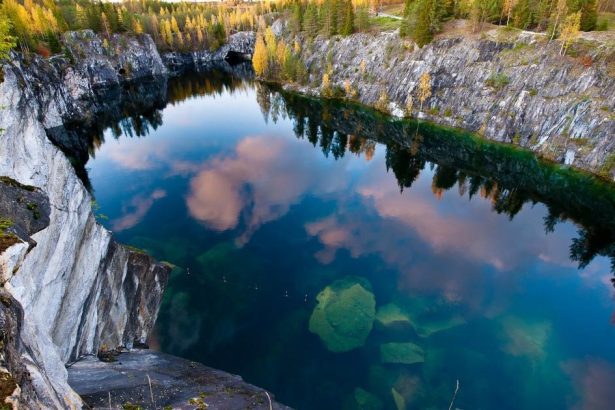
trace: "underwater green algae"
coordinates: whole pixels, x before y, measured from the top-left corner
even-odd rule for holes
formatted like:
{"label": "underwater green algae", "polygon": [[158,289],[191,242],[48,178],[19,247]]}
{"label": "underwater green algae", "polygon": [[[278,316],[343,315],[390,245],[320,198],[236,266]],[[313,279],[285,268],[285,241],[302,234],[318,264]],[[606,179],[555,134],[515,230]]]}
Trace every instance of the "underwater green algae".
{"label": "underwater green algae", "polygon": [[451,305],[441,300],[435,300],[424,297],[410,297],[397,302],[393,302],[379,308],[376,317],[377,322],[386,328],[402,326],[406,325],[411,326],[419,337],[423,338],[427,338],[436,333],[445,331],[466,323],[465,318],[458,314],[452,312]]}
{"label": "underwater green algae", "polygon": [[389,343],[385,343],[380,346],[381,363],[390,363],[409,364],[422,363],[425,359],[425,355],[423,349],[419,346],[410,342],[393,342]]}
{"label": "underwater green algae", "polygon": [[351,350],[364,345],[366,339],[372,329],[375,313],[375,298],[368,281],[362,278],[348,277],[334,282],[322,290],[316,297],[318,304],[313,311],[309,321],[309,330],[319,336],[329,351],[336,352],[342,352]]}
{"label": "underwater green algae", "polygon": [[403,311],[400,307],[393,303],[389,303],[389,304],[381,306],[378,310],[376,316],[376,320],[381,324],[386,327],[401,324],[406,325],[410,325],[410,319],[407,313]]}
{"label": "underwater green algae", "polygon": [[383,409],[383,403],[378,397],[371,393],[359,387],[354,389],[353,394],[345,401],[343,406],[343,410],[379,410]]}
{"label": "underwater green algae", "polygon": [[527,321],[515,316],[507,316],[500,319],[500,323],[505,340],[503,347],[503,351],[514,356],[524,356],[532,358],[543,358],[546,352],[546,347],[551,329],[550,323],[545,321]]}

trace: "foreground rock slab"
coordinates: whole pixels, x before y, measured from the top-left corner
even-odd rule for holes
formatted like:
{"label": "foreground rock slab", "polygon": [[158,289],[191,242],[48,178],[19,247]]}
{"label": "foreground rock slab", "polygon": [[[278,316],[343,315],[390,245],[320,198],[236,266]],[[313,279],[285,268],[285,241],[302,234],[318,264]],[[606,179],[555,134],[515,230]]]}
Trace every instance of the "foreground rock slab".
{"label": "foreground rock slab", "polygon": [[163,408],[182,409],[290,409],[285,406],[275,402],[272,394],[243,381],[241,377],[170,355],[145,349],[121,353],[114,362],[103,362],[94,357],[88,357],[72,365],[68,370],[69,384],[81,397],[85,403],[93,409],[126,408],[131,405],[138,406],[144,409],[159,409]]}

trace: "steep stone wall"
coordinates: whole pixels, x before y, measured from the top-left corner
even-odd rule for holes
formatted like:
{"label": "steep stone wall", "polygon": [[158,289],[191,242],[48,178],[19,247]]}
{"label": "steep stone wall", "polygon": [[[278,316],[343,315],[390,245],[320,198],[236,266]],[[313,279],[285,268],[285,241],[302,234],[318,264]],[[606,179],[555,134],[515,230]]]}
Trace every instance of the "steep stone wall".
{"label": "steep stone wall", "polygon": [[[4,367],[15,370],[12,378],[24,387],[13,399],[14,408],[81,408],[82,400],[68,385],[65,364],[85,355],[97,353],[102,347],[110,349],[144,341],[154,324],[170,269],[146,255],[116,243],[109,232],[97,222],[91,206],[92,198],[65,153],[84,161],[87,157],[88,142],[65,130],[65,124],[93,123],[131,103],[125,99],[136,93],[124,92],[125,87],[139,88],[153,105],[166,100],[166,80],[170,73],[149,35],[132,38],[116,35],[105,41],[89,30],[65,33],[63,40],[69,51],[67,56],[57,56],[46,60],[36,57],[27,62],[16,54],[4,68],[4,80],[0,86],[0,126],[3,130],[0,140],[0,175],[16,184],[30,187],[45,198],[40,199],[45,223],[35,231],[22,220],[21,239],[0,254],[0,272],[6,293],[16,308],[0,314],[0,320],[12,333],[12,362]],[[243,52],[252,47],[254,34],[238,33],[230,38],[229,43],[215,53],[200,52],[200,60],[211,62],[225,58],[229,50]],[[0,211],[7,211],[15,198],[9,186],[0,190]],[[191,60],[192,68],[200,62]],[[22,367],[13,366],[16,359]]]}
{"label": "steep stone wall", "polygon": [[[413,100],[412,116],[478,133],[488,139],[520,145],[551,159],[597,173],[615,176],[615,170],[608,165],[615,162],[615,79],[609,71],[608,58],[596,55],[591,66],[586,66],[578,59],[559,55],[559,44],[546,42],[540,35],[526,32],[512,33],[506,41],[498,41],[499,31],[488,33],[482,38],[454,38],[437,40],[420,49],[400,38],[396,31],[373,34],[360,33],[345,37],[306,39],[294,36],[286,31],[284,23],[279,20],[273,25],[276,33],[291,45],[297,39],[302,46],[301,57],[310,71],[309,85],[304,87],[289,84],[286,88],[313,95],[320,95],[323,73],[328,72],[332,87],[344,90],[346,80],[357,93],[357,101],[374,107],[384,91],[389,99],[389,111],[395,115],[405,115],[409,95]],[[423,72],[431,75],[432,94],[422,106],[418,98],[418,83]],[[613,50],[605,51],[608,45],[595,46],[596,54],[605,53],[612,56]]]}

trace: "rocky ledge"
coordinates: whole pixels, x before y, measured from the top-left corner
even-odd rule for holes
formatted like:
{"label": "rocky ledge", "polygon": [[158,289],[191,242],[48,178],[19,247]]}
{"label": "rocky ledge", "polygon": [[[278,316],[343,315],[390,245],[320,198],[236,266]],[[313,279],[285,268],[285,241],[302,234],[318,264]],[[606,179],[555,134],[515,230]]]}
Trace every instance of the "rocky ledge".
{"label": "rocky ledge", "polygon": [[[378,106],[396,116],[410,116],[478,133],[488,139],[515,144],[536,152],[541,156],[609,177],[615,177],[615,75],[614,68],[615,50],[612,43],[580,41],[573,51],[580,57],[559,56],[559,42],[547,42],[543,35],[515,30],[494,30],[479,37],[439,39],[420,49],[400,37],[396,31],[376,34],[360,33],[344,37],[306,39],[288,32],[283,21],[279,20],[273,24],[274,32],[290,45],[297,41],[302,45],[300,57],[307,65],[310,75],[308,86],[286,85],[290,89],[312,95],[322,95],[322,75],[328,73],[332,92],[345,99],[349,86],[354,100],[370,106]],[[418,97],[419,80],[425,72],[431,76],[431,96],[421,104]],[[411,112],[406,109],[412,96]],[[384,94],[384,107],[378,102]]]}
{"label": "rocky ledge", "polygon": [[[63,40],[68,50],[66,55],[43,59],[36,57],[26,60],[16,54],[4,67],[4,80],[0,85],[0,213],[4,249],[0,251],[0,274],[2,281],[0,292],[0,351],[0,407],[72,409],[83,408],[82,398],[68,385],[66,365],[84,356],[144,342],[155,321],[170,269],[147,255],[114,242],[110,232],[97,222],[91,195],[62,150],[82,152],[88,145],[52,131],[71,123],[91,123],[120,106],[125,95],[121,90],[138,84],[147,79],[164,82],[170,73],[150,37],[145,35],[134,38],[115,36],[105,41],[89,30],[66,34]],[[237,42],[237,53],[242,54],[253,40],[253,34],[237,33],[223,51],[200,55],[202,62],[227,57]],[[153,87],[156,92],[166,87]],[[201,64],[193,59],[191,64]]]}
{"label": "rocky ledge", "polygon": [[70,366],[68,370],[69,383],[91,409],[128,408],[157,409],[166,408],[178,410],[184,409],[188,410],[204,408],[233,410],[256,409],[289,409],[275,402],[272,394],[245,382],[240,377],[207,367],[201,364],[158,352],[136,349],[130,352],[120,353],[113,362],[104,362],[92,357],[88,357]]}

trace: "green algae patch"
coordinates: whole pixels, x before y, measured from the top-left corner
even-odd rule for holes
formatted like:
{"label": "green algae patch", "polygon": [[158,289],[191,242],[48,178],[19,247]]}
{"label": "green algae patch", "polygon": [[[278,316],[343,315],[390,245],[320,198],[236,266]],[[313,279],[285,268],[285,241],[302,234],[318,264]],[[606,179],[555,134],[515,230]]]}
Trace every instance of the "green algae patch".
{"label": "green algae patch", "polygon": [[551,326],[549,322],[543,321],[527,321],[515,316],[508,316],[501,319],[501,324],[505,342],[502,348],[503,351],[513,356],[523,356],[533,358],[541,358],[545,356],[546,352],[546,347],[551,331]]}
{"label": "green algae patch", "polygon": [[406,410],[406,401],[403,395],[400,394],[395,388],[391,388],[391,393],[393,397],[396,407],[397,410]]}
{"label": "green algae patch", "polygon": [[415,323],[415,329],[418,335],[423,338],[427,338],[436,333],[442,332],[462,325],[466,323],[466,321],[463,317],[457,316],[451,316],[453,317],[441,318],[435,318],[425,322],[425,323]]}
{"label": "green algae patch", "polygon": [[385,363],[412,364],[425,362],[425,355],[423,349],[419,346],[410,342],[393,342],[389,343],[385,343],[380,346],[380,352],[381,362]]}
{"label": "green algae patch", "polygon": [[371,393],[357,386],[354,390],[352,395],[345,401],[343,406],[343,410],[379,410],[383,409],[383,403],[378,397]]}
{"label": "green algae patch", "polygon": [[413,297],[402,302],[396,302],[390,303],[379,308],[376,317],[377,322],[386,328],[392,328],[396,326],[411,326],[419,337],[423,338],[427,338],[436,333],[442,332],[465,324],[466,320],[461,316],[453,313],[452,306],[445,302],[440,300],[435,301],[431,299],[423,297]]}
{"label": "green algae patch", "polygon": [[362,278],[349,277],[334,282],[322,290],[317,296],[318,305],[314,308],[309,321],[309,330],[319,336],[329,351],[336,352],[345,352],[363,346],[365,341],[372,329],[375,316],[375,298],[368,281]]}

